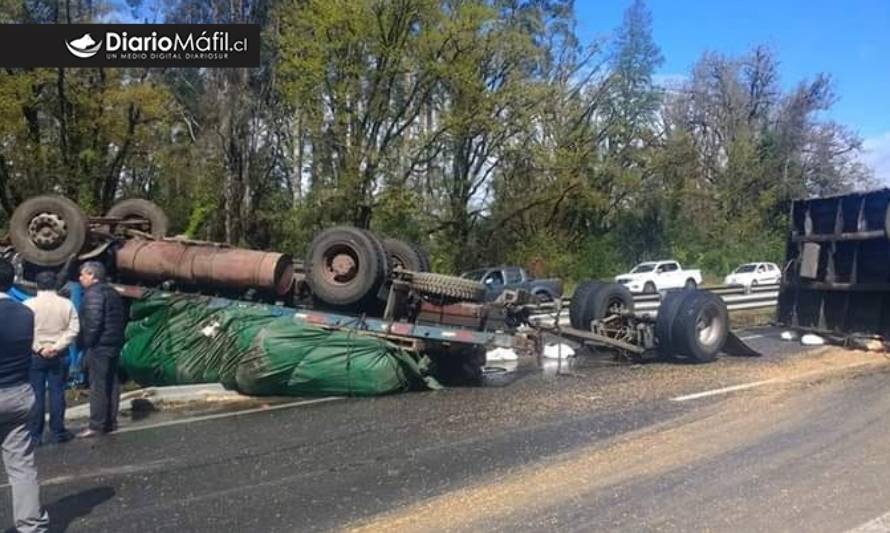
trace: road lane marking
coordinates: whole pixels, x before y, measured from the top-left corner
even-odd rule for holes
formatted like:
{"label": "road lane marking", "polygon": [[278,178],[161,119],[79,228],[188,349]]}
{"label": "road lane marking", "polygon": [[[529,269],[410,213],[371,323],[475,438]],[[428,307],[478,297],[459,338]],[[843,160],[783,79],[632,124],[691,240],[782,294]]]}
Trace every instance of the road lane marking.
{"label": "road lane marking", "polygon": [[743,337],[738,338],[743,341],[747,340],[751,340],[759,338],[762,338],[767,336],[767,334],[760,334],[756,335],[751,335]]}
{"label": "road lane marking", "polygon": [[[144,464],[132,465],[95,469],[86,474],[78,475],[66,475],[45,479],[40,481],[40,486],[57,485],[77,481],[82,481],[90,479],[109,476],[128,475],[157,470],[163,467],[173,463],[173,459],[162,459],[148,462]],[[0,484],[0,489],[10,488],[9,483]]]}
{"label": "road lane marking", "polygon": [[[250,409],[228,413],[219,413],[161,422],[155,424],[120,428],[112,434],[118,434],[172,426],[203,421],[278,410],[345,399],[344,397],[326,397],[308,400],[304,400],[271,406]],[[70,475],[54,477],[41,481],[41,485],[55,485],[80,480],[106,476],[125,475],[154,470],[173,461],[165,458],[165,460],[153,461],[143,465],[129,465],[100,469],[85,475]],[[8,488],[10,484],[0,484],[0,489]]]}
{"label": "road lane marking", "polygon": [[696,393],[675,397],[670,400],[678,402],[691,400],[743,390],[780,382],[781,380],[777,378],[761,381],[753,382]]}
{"label": "road lane marking", "polygon": [[671,398],[671,401],[680,402],[725,394],[737,391],[755,388],[772,384],[784,383],[802,379],[813,376],[858,367],[874,363],[871,361],[862,361],[843,366],[824,370],[819,370],[808,372],[795,376],[784,378],[777,378],[747,383],[680,396]]}
{"label": "road lane marking", "polygon": [[848,531],[847,533],[886,533],[890,532],[890,512],[885,514]]}
{"label": "road lane marking", "polygon": [[193,417],[137,426],[125,427],[117,430],[112,434],[119,434],[159,428],[218,419],[272,411],[345,399],[344,397],[326,397],[308,400],[304,400],[283,404],[266,407],[262,407],[226,413],[220,413]]}

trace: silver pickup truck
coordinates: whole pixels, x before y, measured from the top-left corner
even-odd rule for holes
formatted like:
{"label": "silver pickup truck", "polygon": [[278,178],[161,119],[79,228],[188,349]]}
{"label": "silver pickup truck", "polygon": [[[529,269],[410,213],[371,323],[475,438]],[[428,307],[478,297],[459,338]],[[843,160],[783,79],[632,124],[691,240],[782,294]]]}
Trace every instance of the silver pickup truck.
{"label": "silver pickup truck", "polygon": [[463,273],[461,277],[483,283],[486,288],[486,301],[493,301],[505,290],[515,290],[522,289],[527,291],[541,301],[553,301],[562,296],[563,287],[560,279],[533,279],[523,268],[512,266],[497,266],[470,271]]}

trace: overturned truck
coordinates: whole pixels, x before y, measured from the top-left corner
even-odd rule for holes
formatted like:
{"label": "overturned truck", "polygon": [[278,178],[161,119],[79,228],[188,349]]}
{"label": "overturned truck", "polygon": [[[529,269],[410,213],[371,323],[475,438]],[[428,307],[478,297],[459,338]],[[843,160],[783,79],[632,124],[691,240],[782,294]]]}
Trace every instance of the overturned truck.
{"label": "overturned truck", "polygon": [[890,188],[875,191],[793,201],[791,208],[786,260],[778,304],[778,319],[783,324],[797,330],[816,333],[845,343],[871,338],[890,341]]}
{"label": "overturned truck", "polygon": [[122,293],[136,300],[159,291],[197,294],[288,308],[293,321],[333,330],[343,330],[384,339],[413,353],[431,356],[440,368],[479,378],[487,349],[501,347],[538,355],[546,338],[565,337],[582,344],[605,348],[632,359],[675,358],[708,363],[722,351],[746,355],[754,354],[731,333],[727,311],[721,299],[706,291],[684,290],[666,292],[657,317],[635,314],[632,294],[619,284],[586,281],[576,290],[569,309],[570,327],[543,324],[530,318],[538,309],[536,300],[524,291],[505,291],[495,302],[484,302],[485,287],[478,282],[429,272],[429,259],[420,247],[394,239],[382,239],[368,230],[342,226],[321,231],[313,240],[304,261],[293,261],[288,254],[240,249],[217,243],[167,237],[168,219],[159,207],[145,200],[123,200],[102,217],[87,217],[76,204],[59,196],[42,196],[22,202],[11,219],[8,253],[16,257],[24,277],[38,269],[52,268],[71,275],[80,261],[102,260]]}
{"label": "overturned truck", "polygon": [[199,295],[290,309],[294,321],[329,329],[350,329],[369,336],[381,337],[414,353],[430,356],[442,374],[479,379],[487,347],[500,346],[527,352],[535,346],[529,335],[514,334],[525,312],[518,296],[483,304],[485,289],[479,282],[428,272],[430,261],[421,247],[395,239],[382,239],[370,231],[352,227],[336,227],[321,231],[309,245],[306,261],[294,261],[288,254],[241,249],[217,243],[167,237],[168,219],[159,207],[145,200],[126,200],[114,206],[104,217],[87,217],[77,205],[62,196],[40,196],[21,203],[12,216],[8,245],[0,251],[15,260],[26,283],[39,270],[52,269],[72,280],[79,264],[90,259],[105,264],[117,289],[130,299],[141,300],[159,291]]}

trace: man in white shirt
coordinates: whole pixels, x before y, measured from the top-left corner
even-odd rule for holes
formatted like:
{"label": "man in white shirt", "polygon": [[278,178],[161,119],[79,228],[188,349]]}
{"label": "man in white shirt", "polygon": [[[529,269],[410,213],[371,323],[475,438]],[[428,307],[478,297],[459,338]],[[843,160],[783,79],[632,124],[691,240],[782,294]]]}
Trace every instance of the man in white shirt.
{"label": "man in white shirt", "polygon": [[24,302],[34,312],[34,330],[33,355],[30,373],[30,380],[36,396],[36,403],[29,429],[32,438],[39,444],[42,439],[45,417],[45,399],[47,388],[49,389],[50,411],[50,429],[52,433],[52,440],[59,443],[71,440],[72,434],[65,429],[64,424],[65,401],[64,390],[66,375],[66,356],[69,346],[74,343],[79,332],[79,322],[76,310],[71,301],[58,295],[55,290],[56,282],[55,274],[48,272],[41,272],[36,278],[38,289],[37,296]]}

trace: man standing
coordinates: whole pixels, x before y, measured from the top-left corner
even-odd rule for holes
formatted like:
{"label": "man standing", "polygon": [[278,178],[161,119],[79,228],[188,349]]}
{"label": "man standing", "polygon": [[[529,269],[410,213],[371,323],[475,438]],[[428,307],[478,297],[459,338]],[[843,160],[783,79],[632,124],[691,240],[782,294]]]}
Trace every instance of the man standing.
{"label": "man standing", "polygon": [[10,261],[0,258],[0,350],[0,440],[2,444],[2,458],[12,492],[14,523],[19,532],[42,532],[48,530],[49,520],[45,511],[41,508],[34,454],[34,443],[27,428],[35,401],[33,390],[28,381],[31,362],[34,326],[33,313],[26,306],[11,299],[6,294],[12,287],[14,279],[14,269]]}
{"label": "man standing", "polygon": [[79,323],[77,313],[71,301],[58,295],[55,290],[56,276],[50,272],[42,272],[36,276],[38,288],[37,296],[24,302],[34,312],[34,327],[33,356],[30,374],[30,380],[37,400],[30,428],[31,435],[38,445],[43,435],[45,416],[45,398],[48,383],[50,404],[50,427],[55,442],[61,443],[69,440],[73,437],[64,427],[65,398],[64,393],[66,363],[65,358],[68,348],[75,340],[79,331]]}
{"label": "man standing", "polygon": [[92,437],[101,434],[116,430],[120,390],[120,385],[117,375],[120,354],[124,341],[124,330],[126,323],[126,310],[123,300],[112,287],[105,282],[105,267],[99,262],[88,262],[81,266],[79,280],[85,291],[83,297],[80,316],[83,344],[90,385],[90,416],[89,427],[77,435],[81,437]]}

